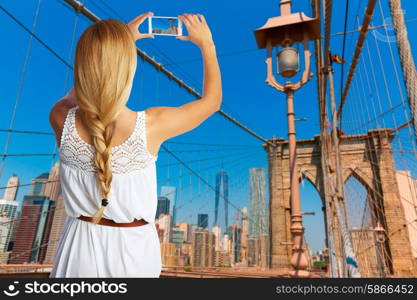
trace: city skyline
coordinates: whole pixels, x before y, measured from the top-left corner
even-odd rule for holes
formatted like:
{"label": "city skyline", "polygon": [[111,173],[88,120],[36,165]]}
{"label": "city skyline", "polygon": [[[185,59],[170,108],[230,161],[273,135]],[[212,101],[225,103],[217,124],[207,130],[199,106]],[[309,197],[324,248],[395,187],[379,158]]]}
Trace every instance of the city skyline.
{"label": "city skyline", "polygon": [[[164,193],[170,196],[171,200],[174,199],[177,201],[182,197],[178,192],[178,188],[174,186],[162,185],[158,187],[160,191],[159,197],[165,197],[161,195]],[[175,222],[184,222],[188,224],[194,225],[198,224],[197,218],[190,214],[184,214],[188,217]],[[315,251],[323,248],[324,244],[324,228],[322,228],[323,234],[323,238],[318,242],[312,244]],[[202,214],[206,212],[209,217],[208,219],[214,220],[215,212],[215,201],[212,209],[205,210],[204,212],[200,210]],[[47,186],[34,183],[29,188],[29,194],[34,192],[35,190],[44,188]],[[172,202],[168,200],[168,205],[169,213],[171,217],[170,221],[172,226],[176,225],[173,221],[173,207]],[[224,209],[222,210],[226,205],[225,199],[228,199],[221,194],[218,194],[219,203],[224,204],[219,208],[224,213]],[[213,181],[217,181],[220,187],[222,183],[220,179],[223,175],[219,176],[224,170],[216,173],[215,177]],[[216,194],[213,190],[213,192],[208,192],[208,199],[216,199]],[[241,211],[237,211],[236,208],[233,208],[233,214],[238,216],[242,215]],[[211,231],[214,225],[209,220],[208,227]],[[37,177],[43,176],[47,177],[50,173],[44,172]],[[54,168],[58,168],[59,162],[58,160],[52,168],[51,173]],[[247,173],[251,179],[250,173],[252,169],[260,169],[258,168],[249,168]],[[19,204],[17,211],[20,212],[22,207],[21,203],[18,202]],[[250,199],[250,185],[249,185],[247,198]],[[250,201],[246,202],[246,206],[250,207]],[[180,216],[184,215],[183,211],[179,211]],[[19,178],[16,176],[12,176],[9,181],[13,178]],[[225,234],[226,232],[225,228],[221,231]],[[223,213],[221,217],[226,217]],[[249,216],[249,221],[253,217]],[[49,186],[53,186],[52,182]],[[56,181],[59,178],[55,178]],[[6,188],[4,194],[6,194]],[[186,201],[180,201],[183,202],[188,202]],[[223,226],[224,228],[224,224],[222,221]],[[18,188],[16,192],[17,195]],[[249,222],[250,224],[254,222]],[[309,236],[311,233],[309,231]],[[265,225],[262,226],[265,227]]]}
{"label": "city skyline", "polygon": [[[24,201],[21,212],[23,219],[17,220],[12,248],[7,252],[2,252],[0,256],[2,263],[52,263],[56,246],[56,241],[59,237],[65,221],[65,213],[59,181],[59,163],[57,162],[49,172],[45,172],[32,179],[32,184],[29,194],[24,196]],[[246,246],[241,247],[242,234],[249,235],[245,223],[247,211],[246,207],[242,208],[243,217],[238,224],[231,224],[222,235],[220,228],[216,237],[215,232],[213,227],[209,232],[208,223],[208,214],[198,214],[197,226],[185,223],[173,224],[169,205],[170,201],[167,197],[167,190],[176,191],[174,186],[165,186],[164,192],[165,196],[159,196],[158,207],[159,214],[156,219],[158,231],[162,231],[160,237],[161,247],[165,256],[166,251],[178,258],[173,261],[168,259],[167,263],[177,263],[179,259],[184,263],[187,259],[194,262],[195,266],[233,265],[247,262],[242,251]],[[4,200],[4,204],[0,206],[0,211],[4,211],[0,219],[6,222],[10,221],[10,218],[4,219],[7,215],[17,215],[16,204],[12,213],[10,207],[6,208],[5,204],[16,200]],[[15,198],[17,190],[14,185],[18,181],[18,177],[12,176],[9,181],[8,198]],[[181,249],[186,245],[191,245],[192,256],[183,257],[176,249]],[[208,234],[203,239],[211,244],[208,251],[204,245],[200,245],[201,239],[197,240],[193,239],[197,234],[204,235],[204,231]],[[205,262],[195,262],[195,251],[202,251]],[[11,227],[9,234],[14,230]],[[188,250],[184,250],[186,255]],[[1,233],[3,228],[0,228]]]}

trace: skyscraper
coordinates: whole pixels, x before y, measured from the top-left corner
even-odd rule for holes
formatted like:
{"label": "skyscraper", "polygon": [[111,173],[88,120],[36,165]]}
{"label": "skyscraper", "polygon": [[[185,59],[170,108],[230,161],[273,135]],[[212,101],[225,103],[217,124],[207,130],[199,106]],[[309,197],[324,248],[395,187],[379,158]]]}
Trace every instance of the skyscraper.
{"label": "skyscraper", "polygon": [[[9,217],[8,218],[5,212],[1,213],[0,214],[0,252],[7,251],[8,237],[10,230],[10,225],[11,221]],[[2,263],[1,261],[0,264]]]}
{"label": "skyscraper", "polygon": [[169,214],[170,204],[170,200],[165,196],[159,196],[158,199],[157,207],[156,218],[159,218],[161,214]]}
{"label": "skyscraper", "polygon": [[253,266],[257,266],[259,265],[260,257],[260,246],[259,237],[255,236],[250,236],[248,239],[248,251],[247,255],[248,259],[248,266],[252,267]]}
{"label": "skyscraper", "polygon": [[214,265],[215,253],[215,237],[213,233],[209,233],[207,229],[198,228],[193,231],[192,236],[192,248],[191,263],[193,267],[210,267]]}
{"label": "skyscraper", "polygon": [[229,235],[230,234],[225,234],[223,235],[222,244],[222,251],[226,252],[227,254],[231,254],[230,253],[232,249],[231,241]]}
{"label": "skyscraper", "polygon": [[0,214],[9,220],[2,228],[2,234],[4,238],[1,246],[0,247],[0,251],[7,251],[10,247],[13,236],[14,228],[16,228],[18,223],[18,216],[17,209],[19,205],[18,201],[14,200],[10,200],[0,199]]}
{"label": "skyscraper", "polygon": [[221,249],[221,229],[218,225],[212,227],[212,232],[215,236],[215,249],[216,251],[220,251]]}
{"label": "skyscraper", "polygon": [[227,173],[223,170],[219,171],[216,175],[215,196],[215,208],[214,225],[212,226],[218,225],[218,211],[220,199],[224,200],[225,220],[225,228],[228,228],[228,177]]}
{"label": "skyscraper", "polygon": [[242,210],[241,227],[242,225],[241,244],[241,260],[246,263],[247,263],[248,240],[249,230],[249,221],[247,217],[247,209],[245,206]]}
{"label": "skyscraper", "polygon": [[62,232],[63,228],[67,215],[65,211],[64,201],[62,195],[61,191],[61,187],[59,179],[59,162],[56,162],[52,168],[49,177],[48,182],[45,188],[45,196],[49,197],[49,199],[55,201],[55,210],[48,242],[47,247],[46,255],[44,263],[47,264],[51,264],[53,260],[56,250],[59,238]]}
{"label": "skyscraper", "polygon": [[45,190],[45,186],[49,176],[49,173],[44,173],[32,180],[32,187],[30,195],[25,195],[24,197],[22,209],[22,217],[18,225],[15,241],[13,246],[12,253],[9,258],[9,263],[21,263],[38,262],[42,263],[45,257],[46,251],[46,246],[48,241],[54,213],[55,203],[43,194]]}
{"label": "skyscraper", "polygon": [[198,227],[203,228],[208,228],[208,214],[198,214],[198,223],[197,221]]}
{"label": "skyscraper", "polygon": [[17,213],[18,203],[18,201],[14,200],[10,200],[0,199],[0,213],[5,213],[7,217],[8,217],[12,220],[14,219]]}
{"label": "skyscraper", "polygon": [[172,203],[172,211],[171,208],[169,212],[172,216],[172,222],[173,226],[176,226],[176,220],[177,208],[176,204],[177,196],[177,188],[174,186],[162,186],[161,189],[161,196],[166,197],[169,199],[170,203]]}
{"label": "skyscraper", "polygon": [[4,199],[0,199],[0,213],[3,217],[9,220],[3,224],[2,229],[2,241],[0,247],[0,251],[6,251],[9,249],[11,240],[13,235],[13,229],[18,225],[16,220],[17,216],[17,209],[19,205],[18,201],[16,201],[16,197],[18,189],[19,179],[14,173],[13,176],[9,178],[6,189],[4,193]]}
{"label": "skyscraper", "polygon": [[48,239],[50,227],[53,215],[54,202],[48,199],[45,196],[25,195],[22,210],[22,218],[19,223],[14,244],[10,258],[8,263],[18,263],[41,262],[44,260],[39,255],[40,251],[46,247],[44,244]]}
{"label": "skyscraper", "polygon": [[258,236],[262,234],[269,234],[268,219],[268,213],[266,201],[266,193],[265,168],[250,168],[249,171],[250,179],[249,177],[250,185],[250,207],[249,216],[250,214],[249,223],[249,234],[252,236]]}
{"label": "skyscraper", "polygon": [[31,189],[29,195],[40,195],[44,196],[45,195],[45,191],[46,185],[48,181],[49,175],[49,173],[42,173],[41,175],[32,180]]}
{"label": "skyscraper", "polygon": [[47,242],[46,254],[44,262],[46,264],[52,264],[56,251],[58,245],[58,241],[61,235],[67,215],[65,211],[64,202],[63,198],[61,193],[54,202],[55,206],[53,218],[49,235],[49,238]]}
{"label": "skyscraper", "polygon": [[232,245],[231,255],[232,257],[232,263],[235,263],[239,261],[241,253],[241,228],[236,225],[237,224],[232,224],[230,230],[231,234],[230,238]]}
{"label": "skyscraper", "polygon": [[16,200],[17,192],[18,190],[19,180],[15,173],[13,176],[9,178],[9,179],[6,186],[7,186],[4,193],[3,199],[8,200]]}

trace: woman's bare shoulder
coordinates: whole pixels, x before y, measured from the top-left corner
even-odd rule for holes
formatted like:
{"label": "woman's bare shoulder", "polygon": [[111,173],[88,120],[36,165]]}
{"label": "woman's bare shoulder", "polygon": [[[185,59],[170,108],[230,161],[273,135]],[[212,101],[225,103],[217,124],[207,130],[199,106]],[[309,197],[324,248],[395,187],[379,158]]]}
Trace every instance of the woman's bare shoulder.
{"label": "woman's bare shoulder", "polygon": [[65,98],[62,98],[53,105],[50,111],[49,117],[49,121],[51,126],[57,134],[61,131],[62,131],[67,114],[70,108],[71,108],[77,105]]}

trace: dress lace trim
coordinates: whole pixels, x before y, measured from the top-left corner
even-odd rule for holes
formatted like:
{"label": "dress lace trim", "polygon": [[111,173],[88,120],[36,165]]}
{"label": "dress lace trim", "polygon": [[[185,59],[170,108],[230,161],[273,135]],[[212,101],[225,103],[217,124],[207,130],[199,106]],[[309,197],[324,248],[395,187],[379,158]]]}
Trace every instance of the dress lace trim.
{"label": "dress lace trim", "polygon": [[[112,147],[112,172],[115,174],[125,174],[136,170],[140,170],[145,168],[156,161],[158,156],[154,156],[147,150],[146,139],[146,114],[144,110],[137,112],[135,127],[129,138],[119,145]],[[95,150],[94,146],[89,144],[82,140],[77,131],[75,124],[75,112],[78,107],[77,105],[69,110],[64,123],[64,127],[62,132],[59,153],[61,162],[77,169],[87,172],[97,172],[97,169],[93,162]]]}

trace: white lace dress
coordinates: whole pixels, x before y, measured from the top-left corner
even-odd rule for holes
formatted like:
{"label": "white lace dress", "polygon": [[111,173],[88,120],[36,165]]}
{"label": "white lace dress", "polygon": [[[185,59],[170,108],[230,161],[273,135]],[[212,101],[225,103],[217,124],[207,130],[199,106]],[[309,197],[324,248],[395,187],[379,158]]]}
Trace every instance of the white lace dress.
{"label": "white lace dress", "polygon": [[81,215],[92,216],[99,207],[102,197],[96,182],[96,168],[93,162],[94,147],[81,139],[75,127],[75,116],[76,106],[69,110],[64,124],[59,151],[60,159],[60,180],[67,218],[61,235],[59,239],[50,277],[159,277],[161,270],[161,259],[159,239],[155,225],[155,219],[157,204],[156,161],[158,157],[151,154],[147,149],[146,142],[145,111],[138,111],[135,127],[131,135],[124,143],[112,148],[112,168],[113,176],[109,200],[103,217],[119,222],[124,223],[142,218],[150,223],[141,226],[129,227],[116,227],[90,223],[76,218]]}

